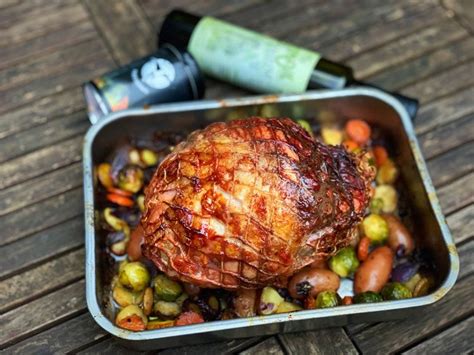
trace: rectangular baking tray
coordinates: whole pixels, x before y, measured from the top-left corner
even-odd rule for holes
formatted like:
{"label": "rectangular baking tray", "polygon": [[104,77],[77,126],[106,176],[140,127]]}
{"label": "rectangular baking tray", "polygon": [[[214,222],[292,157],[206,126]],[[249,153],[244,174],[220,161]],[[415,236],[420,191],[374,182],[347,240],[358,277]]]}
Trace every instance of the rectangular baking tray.
{"label": "rectangular baking tray", "polygon": [[[162,105],[146,109],[131,110],[112,114],[90,128],[85,138],[83,153],[85,209],[86,283],[86,295],[89,311],[98,324],[127,347],[143,350],[147,350],[240,338],[310,330],[353,323],[383,321],[402,318],[442,298],[454,285],[459,269],[459,261],[453,240],[443,215],[417,141],[411,120],[402,105],[392,97],[378,90],[366,88],[355,88],[336,91],[317,91],[296,95],[282,95],[260,96],[211,101],[201,101]],[[245,117],[257,114],[263,116],[285,116],[297,119],[302,118],[326,123],[343,121],[349,118],[361,118],[382,130],[391,143],[405,189],[406,197],[411,206],[417,243],[428,249],[433,258],[436,269],[436,290],[427,296],[410,299],[369,304],[362,304],[326,309],[308,310],[292,313],[210,322],[182,327],[175,327],[139,332],[131,332],[118,327],[106,317],[107,310],[103,300],[103,257],[96,234],[94,165],[102,161],[119,141],[131,136],[147,136],[156,131],[184,132],[201,128],[212,122],[239,117]]]}

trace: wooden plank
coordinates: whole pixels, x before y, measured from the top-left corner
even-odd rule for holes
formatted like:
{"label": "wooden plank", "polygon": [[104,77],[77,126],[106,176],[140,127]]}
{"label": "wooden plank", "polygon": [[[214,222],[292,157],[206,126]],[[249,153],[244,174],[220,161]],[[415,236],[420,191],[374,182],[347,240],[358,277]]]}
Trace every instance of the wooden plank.
{"label": "wooden plank", "polygon": [[30,1],[25,3],[26,9],[18,7],[13,8],[8,11],[2,10],[2,35],[0,38],[0,47],[4,47],[34,38],[42,36],[47,33],[53,31],[57,31],[68,26],[87,20],[87,14],[83,7],[75,0],[69,0],[67,1],[51,1],[37,2],[37,7],[33,9],[29,5]]}
{"label": "wooden plank", "polygon": [[73,164],[38,177],[25,182],[0,191],[0,216],[7,214],[45,199],[67,191],[71,189],[82,185],[82,165],[79,163],[73,163]]}
{"label": "wooden plank", "polygon": [[416,134],[422,134],[427,132],[430,130],[445,124],[449,123],[474,112],[474,87],[468,87],[468,88],[421,106],[416,118],[415,122]]}
{"label": "wooden plank", "polygon": [[[309,38],[308,40],[319,44],[320,50],[329,58],[340,61],[346,61],[358,55],[403,37],[427,27],[433,24],[439,23],[448,18],[445,11],[434,2],[427,1],[423,2],[399,2],[402,7],[394,10],[391,20],[385,21],[377,21],[369,26],[358,26],[349,33],[342,36],[337,41],[328,41],[323,44],[316,38]],[[351,16],[345,16],[342,20],[350,23]],[[338,22],[333,20],[332,24],[338,28]]]}
{"label": "wooden plank", "polygon": [[90,126],[90,122],[85,111],[80,111],[56,120],[52,120],[42,125],[33,128],[29,130],[17,133],[0,140],[0,164],[5,161],[12,159],[50,145],[63,141],[72,137],[83,136]]}
{"label": "wooden plank", "polygon": [[6,92],[0,97],[3,104],[2,112],[4,112],[29,103],[32,101],[56,94],[68,89],[75,87],[91,78],[98,76],[109,70],[113,67],[111,60],[103,53],[96,56],[91,56],[87,63],[77,64],[70,68],[65,72],[38,79],[25,86],[20,86]]}
{"label": "wooden plank", "polygon": [[357,350],[343,329],[344,328],[331,328],[307,332],[303,332],[278,335],[286,352],[292,354],[358,354]]}
{"label": "wooden plank", "polygon": [[78,280],[84,276],[84,250],[81,249],[52,260],[37,267],[0,282],[0,313],[7,311],[30,300],[32,300],[72,282]]}
{"label": "wooden plank", "polygon": [[462,242],[473,236],[474,236],[474,204],[473,204],[466,207],[461,210],[454,213],[447,217],[447,222],[449,226],[454,239],[456,243]]}
{"label": "wooden plank", "polygon": [[444,213],[448,214],[468,205],[474,203],[474,173],[470,173],[454,181],[449,184],[442,187],[437,190],[437,194],[442,208]]}
{"label": "wooden plank", "polygon": [[0,242],[0,246],[20,239],[34,233],[55,225],[82,214],[83,212],[83,193],[82,188],[76,188],[63,194],[51,198],[36,204],[24,208],[16,212],[0,217],[0,224],[2,227],[2,239]]}
{"label": "wooden plank", "polygon": [[474,328],[474,317],[471,317],[451,327],[437,335],[427,340],[405,352],[402,353],[414,355],[419,354],[468,354],[474,352],[474,340],[472,336],[472,331]]}
{"label": "wooden plank", "polygon": [[74,137],[74,138],[40,149],[4,163],[0,172],[0,189],[3,189],[60,168],[81,160],[81,150],[83,141],[83,137]]}
{"label": "wooden plank", "polygon": [[11,243],[1,248],[2,256],[0,259],[0,279],[3,279],[11,275],[32,267],[56,256],[77,248],[84,244],[84,220],[83,216],[78,216],[25,238]]}
{"label": "wooden plank", "polygon": [[144,353],[126,348],[118,343],[115,339],[108,337],[106,339],[83,350],[78,351],[77,354],[83,354],[81,355],[90,354],[114,354],[119,355],[138,354],[142,354]]}
{"label": "wooden plank", "polygon": [[274,336],[273,336],[244,351],[240,352],[241,355],[257,355],[276,354],[281,355],[285,354],[277,340],[278,339]]}
{"label": "wooden plank", "polygon": [[134,0],[121,0],[110,3],[106,2],[90,0],[84,0],[81,2],[86,6],[92,19],[100,32],[104,37],[114,59],[119,63],[123,65],[127,64],[133,59],[144,56],[153,51],[156,47],[156,36],[154,29],[147,20],[140,6]]}
{"label": "wooden plank", "polygon": [[454,12],[456,16],[456,19],[472,32],[474,32],[474,2],[471,0],[442,0],[443,5]]}
{"label": "wooden plank", "polygon": [[470,274],[474,272],[474,239],[471,239],[459,246],[457,246],[457,251],[459,256],[460,262],[460,268],[459,272],[458,279],[461,279]]}
{"label": "wooden plank", "polygon": [[212,343],[181,347],[163,350],[161,353],[165,355],[174,355],[185,354],[189,355],[196,354],[194,355],[211,354],[234,354],[242,350],[252,346],[256,344],[262,340],[262,338],[254,337],[255,338],[237,339],[228,341]]}
{"label": "wooden plank", "polygon": [[426,53],[421,56],[406,62],[387,69],[382,72],[368,77],[367,80],[380,86],[386,88],[393,90],[398,90],[412,83],[416,83],[421,78],[428,77],[433,74],[436,74],[473,58],[474,56],[474,37],[468,37],[457,41],[456,41],[434,51]]}
{"label": "wooden plank", "polygon": [[440,73],[421,80],[402,89],[402,91],[405,95],[419,98],[421,104],[424,104],[428,102],[455,92],[462,89],[472,86],[474,83],[474,75],[466,75],[474,72],[474,61],[470,61],[466,63],[456,65],[451,68]]}
{"label": "wooden plank", "polygon": [[[352,336],[358,347],[363,353],[384,354],[405,348],[419,341],[439,329],[445,327],[470,314],[474,311],[474,305],[470,300],[474,291],[474,275],[470,274],[457,282],[453,289],[439,301],[434,304],[420,310],[415,314],[404,320],[396,322],[390,322],[380,323]],[[458,306],[463,303],[462,307]]]}
{"label": "wooden plank", "polygon": [[423,154],[426,159],[430,159],[460,145],[464,144],[470,141],[474,138],[474,114],[470,114],[470,115],[432,130],[420,136],[419,137],[419,141]]}
{"label": "wooden plank", "polygon": [[11,134],[37,126],[63,116],[68,115],[83,109],[85,105],[82,89],[77,86],[72,89],[63,91],[58,94],[45,97],[22,106],[3,115],[0,120],[0,139],[5,137]]}
{"label": "wooden plank", "polygon": [[2,55],[0,58],[0,70],[13,65],[14,65],[31,57],[45,54],[63,47],[74,45],[97,36],[97,33],[91,21],[85,21],[71,24],[60,30],[48,32],[41,36],[12,44],[2,49]]}
{"label": "wooden plank", "polygon": [[468,32],[461,26],[451,19],[399,38],[373,50],[364,53],[348,61],[348,63],[355,71],[359,77],[364,78],[370,77],[377,73],[382,71],[389,67],[400,65],[404,62],[412,60],[421,53],[438,48],[445,47],[451,42],[469,36]]}
{"label": "wooden plank", "polygon": [[86,307],[84,290],[85,284],[83,280],[64,288],[5,313],[0,316],[0,320],[3,326],[2,332],[0,332],[0,349],[33,335],[56,324],[74,316],[83,311]]}
{"label": "wooden plank", "polygon": [[9,354],[64,354],[75,350],[86,344],[95,342],[107,336],[106,332],[98,326],[89,313],[84,313],[70,320],[68,320],[54,327],[43,332],[28,338],[6,349]]}
{"label": "wooden plank", "polygon": [[438,187],[449,182],[467,174],[473,171],[474,167],[474,161],[472,158],[472,153],[474,150],[474,142],[471,141],[447,152],[427,162],[428,168],[431,174],[432,179],[435,186]]}

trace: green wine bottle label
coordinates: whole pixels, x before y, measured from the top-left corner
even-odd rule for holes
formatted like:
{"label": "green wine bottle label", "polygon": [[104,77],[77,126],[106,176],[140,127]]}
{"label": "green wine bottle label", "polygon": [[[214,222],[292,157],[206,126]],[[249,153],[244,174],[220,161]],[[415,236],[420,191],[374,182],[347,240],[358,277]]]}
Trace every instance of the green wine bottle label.
{"label": "green wine bottle label", "polygon": [[238,27],[211,17],[203,17],[194,30],[187,49],[194,57],[202,70],[208,75],[257,92],[266,93],[300,93],[305,91],[308,85],[311,74],[320,58],[318,53],[303,49],[258,33]]}

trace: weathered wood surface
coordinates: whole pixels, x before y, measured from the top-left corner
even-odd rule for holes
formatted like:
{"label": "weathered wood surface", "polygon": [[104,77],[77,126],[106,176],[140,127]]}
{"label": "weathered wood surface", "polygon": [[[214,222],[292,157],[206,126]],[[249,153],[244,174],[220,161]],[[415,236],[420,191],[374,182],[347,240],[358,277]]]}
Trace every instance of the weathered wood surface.
{"label": "weathered wood surface", "polygon": [[[86,310],[84,294],[84,254],[81,150],[83,135],[88,127],[80,84],[87,79],[146,54],[155,48],[155,37],[164,15],[173,8],[179,7],[202,14],[209,14],[321,52],[329,58],[345,62],[354,67],[358,77],[419,98],[422,104],[415,125],[417,134],[450,229],[457,244],[461,262],[459,281],[446,297],[407,320],[371,325],[367,324],[261,338],[254,338],[165,350],[164,353],[209,354],[232,353],[256,354],[307,353],[457,353],[473,351],[472,328],[472,302],[474,267],[474,53],[473,2],[468,0],[387,0],[285,1],[269,0],[217,1],[118,0],[110,3],[90,0],[36,1],[5,0],[0,3],[0,138],[0,245],[2,253],[0,264],[0,346],[8,353],[130,353],[96,325]],[[206,97],[217,98],[248,94],[244,90],[208,79]]]}

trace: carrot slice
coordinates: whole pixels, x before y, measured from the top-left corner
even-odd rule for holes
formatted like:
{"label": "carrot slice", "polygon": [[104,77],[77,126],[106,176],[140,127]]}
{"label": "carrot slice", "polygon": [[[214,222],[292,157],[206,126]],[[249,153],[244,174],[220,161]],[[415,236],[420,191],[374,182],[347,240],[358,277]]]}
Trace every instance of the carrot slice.
{"label": "carrot slice", "polygon": [[109,193],[116,194],[121,196],[128,197],[132,196],[132,193],[124,190],[112,187],[110,187],[106,189]]}
{"label": "carrot slice", "polygon": [[351,152],[354,151],[359,148],[359,146],[355,141],[348,139],[343,142],[343,146],[344,146],[346,150]]}
{"label": "carrot slice", "polygon": [[369,141],[371,133],[371,129],[369,125],[365,121],[357,119],[352,119],[347,122],[345,128],[347,134],[349,138],[362,145],[366,144]]}
{"label": "carrot slice", "polygon": [[117,194],[109,193],[106,197],[109,201],[124,207],[132,207],[134,204],[133,200],[129,199],[128,197],[122,196]]}
{"label": "carrot slice", "polygon": [[133,314],[128,317],[117,322],[116,324],[120,327],[128,330],[137,331],[141,331],[146,329],[146,326],[142,319],[139,315]]}
{"label": "carrot slice", "polygon": [[368,256],[369,252],[370,243],[371,243],[370,239],[367,237],[363,237],[360,241],[358,246],[357,255],[359,260],[362,261],[366,260]]}
{"label": "carrot slice", "polygon": [[176,321],[175,325],[178,326],[201,323],[205,322],[201,315],[197,313],[192,311],[188,311],[181,314]]}
{"label": "carrot slice", "polygon": [[373,149],[373,153],[377,167],[379,167],[385,163],[386,162],[388,158],[388,154],[386,150],[383,146],[375,146]]}

